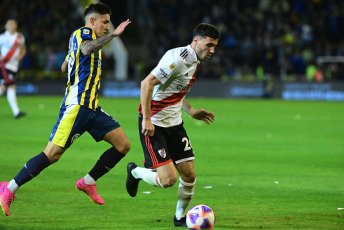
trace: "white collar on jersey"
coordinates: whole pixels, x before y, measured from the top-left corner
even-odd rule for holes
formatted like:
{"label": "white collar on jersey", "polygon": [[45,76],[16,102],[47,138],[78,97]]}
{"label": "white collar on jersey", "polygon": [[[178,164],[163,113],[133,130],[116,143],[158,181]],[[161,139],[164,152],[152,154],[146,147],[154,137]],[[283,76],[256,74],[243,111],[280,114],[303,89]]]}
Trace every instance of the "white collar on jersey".
{"label": "white collar on jersey", "polygon": [[191,47],[191,45],[187,45],[186,47],[190,55],[187,56],[186,59],[187,62],[192,63],[198,62],[198,59],[196,53]]}
{"label": "white collar on jersey", "polygon": [[17,36],[18,34],[17,30],[14,34],[10,34],[10,32],[6,30],[5,33],[6,36]]}

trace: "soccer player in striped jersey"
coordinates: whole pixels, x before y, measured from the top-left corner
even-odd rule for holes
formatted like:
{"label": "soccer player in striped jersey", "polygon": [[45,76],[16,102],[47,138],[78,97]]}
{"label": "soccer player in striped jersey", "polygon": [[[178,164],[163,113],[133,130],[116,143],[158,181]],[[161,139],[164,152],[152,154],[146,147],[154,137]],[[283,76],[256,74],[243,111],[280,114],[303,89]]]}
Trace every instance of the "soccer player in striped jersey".
{"label": "soccer player in striped jersey", "polygon": [[6,30],[5,33],[1,34],[0,37],[0,95],[4,94],[7,90],[7,99],[10,106],[12,110],[13,114],[16,119],[21,118],[27,114],[24,112],[20,111],[17,101],[16,93],[16,81],[18,76],[19,62],[22,60],[26,53],[25,38],[22,33],[17,32],[17,21],[14,19],[8,19],[5,26]]}
{"label": "soccer player in striped jersey", "polygon": [[127,178],[126,187],[130,196],[135,197],[137,193],[138,184],[141,179],[154,186],[165,188],[173,186],[178,180],[177,170],[179,174],[178,200],[174,220],[175,226],[186,226],[186,222],[185,213],[194,193],[194,188],[196,180],[196,174],[194,168],[194,155],[190,140],[183,126],[182,115],[181,109],[185,110],[189,115],[195,119],[204,121],[208,124],[214,121],[214,115],[209,111],[193,108],[185,98],[186,93],[189,92],[196,78],[196,74],[200,61],[206,61],[214,54],[216,45],[218,44],[219,34],[218,30],[211,24],[201,23],[194,29],[193,38],[191,45],[172,49],[166,52],[158,64],[146,78],[141,82],[141,103],[139,107],[139,132],[145,159],[144,168],[138,166],[132,162],[127,165]]}
{"label": "soccer player in striped jersey", "polygon": [[48,166],[58,161],[62,155],[78,137],[87,131],[97,142],[104,140],[113,146],[104,152],[89,173],[76,182],[76,188],[84,192],[96,203],[100,205],[104,203],[103,199],[97,194],[96,187],[96,181],[110,170],[126,155],[130,148],[130,143],[125,133],[116,120],[102,109],[98,104],[98,94],[100,85],[101,69],[101,48],[115,37],[121,35],[130,23],[129,20],[124,21],[116,28],[114,32],[108,34],[111,11],[109,7],[101,3],[89,5],[84,12],[85,26],[74,31],[70,38],[68,55],[61,67],[62,72],[68,71],[68,81],[65,96],[62,102],[58,119],[50,136],[48,144],[44,151],[34,157],[27,162],[19,173],[9,182],[4,182],[0,183],[0,188],[1,206],[5,215],[9,216],[9,210],[11,202],[15,198],[14,194],[20,186],[32,179]]}

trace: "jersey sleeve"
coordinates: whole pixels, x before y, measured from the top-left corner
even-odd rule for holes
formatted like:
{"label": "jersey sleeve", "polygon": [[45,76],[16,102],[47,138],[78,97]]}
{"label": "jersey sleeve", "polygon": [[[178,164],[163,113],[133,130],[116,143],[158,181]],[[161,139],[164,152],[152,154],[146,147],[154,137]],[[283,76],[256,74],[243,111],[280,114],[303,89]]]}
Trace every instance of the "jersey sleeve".
{"label": "jersey sleeve", "polygon": [[81,28],[81,37],[82,41],[87,40],[93,40],[92,35],[92,29],[85,27],[83,28]]}
{"label": "jersey sleeve", "polygon": [[151,72],[159,81],[163,84],[167,81],[175,70],[178,65],[178,64],[179,61],[177,56],[176,58],[173,54],[172,50],[168,50],[161,59],[158,64]]}

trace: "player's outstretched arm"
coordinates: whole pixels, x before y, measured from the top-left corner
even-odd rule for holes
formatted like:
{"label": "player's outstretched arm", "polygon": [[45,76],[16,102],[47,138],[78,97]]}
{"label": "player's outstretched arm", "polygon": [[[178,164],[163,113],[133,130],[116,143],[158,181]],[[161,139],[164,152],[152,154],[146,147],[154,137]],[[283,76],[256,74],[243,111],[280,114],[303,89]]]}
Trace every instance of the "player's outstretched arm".
{"label": "player's outstretched arm", "polygon": [[193,108],[189,102],[184,98],[183,100],[182,109],[188,113],[191,117],[197,120],[201,120],[208,124],[212,123],[213,122],[215,117],[214,114],[209,111],[208,111],[201,109],[197,109],[197,110]]}
{"label": "player's outstretched arm", "polygon": [[113,33],[112,33],[96,39],[94,40],[86,40],[81,43],[80,48],[83,55],[88,55],[94,53],[98,51],[103,47],[115,37],[120,35],[124,32],[125,28],[132,22],[128,19],[127,20],[121,23],[116,29]]}
{"label": "player's outstretched arm", "polygon": [[132,22],[128,19],[127,20],[123,22],[117,27],[113,33],[113,34],[115,37],[120,35],[124,32],[125,28]]}

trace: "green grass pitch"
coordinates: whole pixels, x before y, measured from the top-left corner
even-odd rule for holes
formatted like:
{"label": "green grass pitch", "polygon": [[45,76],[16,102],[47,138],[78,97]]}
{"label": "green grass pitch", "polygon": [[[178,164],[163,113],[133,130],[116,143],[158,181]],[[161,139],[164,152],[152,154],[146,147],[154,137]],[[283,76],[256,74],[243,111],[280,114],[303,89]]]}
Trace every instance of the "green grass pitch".
{"label": "green grass pitch", "polygon": [[[190,103],[196,108],[202,108],[212,111],[215,115],[215,121],[211,126],[192,119],[187,114],[183,114],[186,129],[191,140],[196,157],[195,165],[197,176],[195,194],[190,205],[206,204],[214,210],[216,217],[215,229],[344,229],[344,211],[337,210],[344,207],[344,103],[314,102],[296,102],[276,100],[237,100],[190,98]],[[0,214],[0,229],[180,229],[173,226],[173,217],[175,213],[177,185],[167,189],[155,188],[141,181],[137,197],[133,198],[126,193],[125,186],[127,162],[134,161],[142,167],[143,159],[137,128],[137,107],[140,99],[120,99],[100,98],[100,105],[120,122],[132,144],[132,150],[113,170],[98,181],[97,188],[106,203],[101,206],[93,204],[83,192],[75,190],[75,182],[89,171],[102,153],[110,146],[104,142],[96,143],[87,133],[77,140],[58,162],[45,170],[37,177],[20,188],[17,193],[17,201],[12,203],[9,217]],[[62,97],[19,96],[18,100],[21,108],[29,115],[19,120],[14,119],[5,97],[0,97],[0,181],[9,181],[17,174],[27,160],[43,151],[47,143],[51,131],[57,119]]]}

